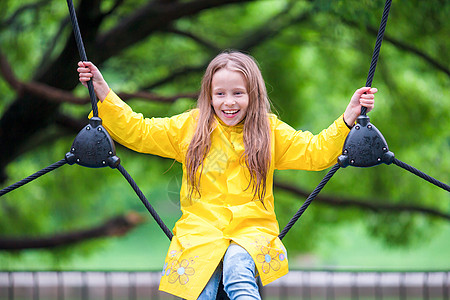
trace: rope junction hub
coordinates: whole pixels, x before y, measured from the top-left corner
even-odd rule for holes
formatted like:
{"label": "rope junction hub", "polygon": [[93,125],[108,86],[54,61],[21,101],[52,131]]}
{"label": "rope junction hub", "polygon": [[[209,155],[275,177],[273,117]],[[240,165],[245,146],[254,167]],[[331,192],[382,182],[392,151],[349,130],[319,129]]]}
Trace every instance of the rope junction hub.
{"label": "rope junction hub", "polygon": [[360,115],[357,119],[357,124],[352,128],[345,141],[342,154],[338,159],[339,165],[344,168],[350,165],[357,167],[372,167],[384,163],[388,165],[392,163],[394,159],[394,153],[389,150],[386,140],[378,129],[374,125],[370,123],[370,118],[366,115]]}
{"label": "rope junction hub", "polygon": [[70,151],[65,156],[66,162],[70,165],[77,164],[85,167],[96,168],[104,167],[108,166],[115,169],[120,163],[120,158],[116,156],[115,146],[113,141],[106,129],[102,125],[102,120],[98,117],[93,117],[89,120],[89,124],[82,129],[75,138]]}

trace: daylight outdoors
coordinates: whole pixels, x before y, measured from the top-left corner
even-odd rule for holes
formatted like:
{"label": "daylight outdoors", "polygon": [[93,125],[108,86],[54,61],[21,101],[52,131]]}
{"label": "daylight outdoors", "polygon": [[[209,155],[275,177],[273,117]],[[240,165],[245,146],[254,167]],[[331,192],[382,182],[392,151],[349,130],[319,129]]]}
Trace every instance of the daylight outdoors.
{"label": "daylight outdoors", "polygon": [[[108,0],[73,0],[88,59],[98,65],[111,88],[136,111],[148,117],[171,116],[195,108],[202,75],[210,59],[224,50],[235,49],[252,55],[258,62],[265,80],[274,113],[294,128],[318,133],[342,114],[355,89],[365,85],[384,4],[383,0]],[[170,242],[121,174],[113,168],[87,168],[76,164],[66,165],[0,197],[0,273],[46,271],[160,271]],[[287,249],[291,270],[414,271],[443,272],[442,295],[449,297],[450,245],[450,193],[397,166],[384,164],[369,168],[341,167],[282,241]],[[87,123],[91,107],[88,90],[79,83],[75,65],[80,59],[65,0],[1,0],[0,6],[0,190],[64,158],[77,134]],[[378,88],[375,109],[369,113],[370,120],[382,133],[395,157],[446,184],[450,184],[450,2],[443,0],[395,0],[392,4],[377,67],[372,85]],[[179,200],[182,166],[173,160],[134,152],[116,143],[117,156],[170,230],[181,215]],[[275,172],[274,183],[275,207],[279,224],[282,229],[329,170],[314,172],[289,170]],[[0,299],[12,299],[5,277],[0,275]]]}

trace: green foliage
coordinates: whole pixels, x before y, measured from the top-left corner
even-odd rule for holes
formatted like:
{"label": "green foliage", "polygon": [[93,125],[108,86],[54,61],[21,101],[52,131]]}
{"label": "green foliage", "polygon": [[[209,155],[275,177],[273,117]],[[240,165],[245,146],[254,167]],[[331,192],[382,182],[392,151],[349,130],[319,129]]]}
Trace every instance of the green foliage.
{"label": "green foliage", "polygon": [[[375,39],[368,27],[378,28],[384,1],[317,1],[313,2],[265,0],[213,8],[175,21],[173,27],[201,38],[205,43],[171,32],[159,31],[99,65],[104,76],[115,91],[133,92],[143,89],[185,67],[201,67],[219,49],[235,48],[237,40],[245,39],[255,28],[275,26],[271,21],[288,6],[288,12],[281,17],[287,23],[298,14],[306,14],[304,19],[284,27],[275,35],[252,48],[250,52],[260,64],[275,112],[293,127],[317,133],[342,114],[354,90],[365,83]],[[371,120],[384,135],[391,149],[399,159],[445,182],[449,183],[450,119],[450,77],[430,60],[436,61],[448,69],[449,64],[448,19],[450,5],[444,1],[401,1],[393,2],[386,35],[405,46],[384,40],[373,86],[378,87],[375,110],[370,114]],[[95,226],[109,217],[131,210],[147,213],[119,172],[109,169],[86,169],[76,166],[65,166],[0,199],[0,232],[2,236],[40,236]],[[290,253],[309,251],[331,236],[330,229],[346,222],[361,222],[368,233],[391,247],[411,247],[427,236],[443,227],[443,221],[423,214],[407,212],[372,211],[314,203],[284,240]],[[68,14],[64,1],[49,1],[41,6],[25,10],[6,26],[6,22],[18,8],[34,1],[1,1],[0,6],[0,37],[1,49],[13,67],[15,76],[24,82],[30,80],[59,55],[69,36],[70,27],[59,27]],[[368,169],[347,168],[339,171],[325,188],[323,194],[353,198],[362,202],[378,201],[382,204],[422,206],[448,213],[450,200],[448,193],[395,166],[381,166]],[[176,196],[182,166],[169,160],[134,153],[119,146],[118,152],[123,164],[171,228],[180,214]],[[62,158],[69,149],[74,136],[70,136],[44,143],[20,156],[6,168],[9,179],[4,185],[9,185]],[[129,102],[134,109],[148,116],[170,116],[196,106],[193,99],[182,99],[172,104],[133,100]],[[202,72],[191,72],[150,90],[168,96],[183,92],[196,92],[199,88]],[[326,172],[283,171],[276,173],[277,180],[295,185],[312,192]],[[304,200],[277,189],[275,195],[280,226],[284,226]],[[55,249],[53,253],[54,264],[80,253],[92,253],[115,242],[102,240],[69,248]],[[102,33],[116,26],[123,18],[139,9],[146,1],[127,1],[104,20],[100,28]],[[17,94],[0,78],[1,101],[0,113],[4,113]],[[61,113],[85,120],[90,107],[65,103],[61,109]],[[102,10],[107,11],[115,1],[103,1]],[[80,86],[73,93],[86,96],[86,90]],[[43,134],[60,133],[57,127]]]}

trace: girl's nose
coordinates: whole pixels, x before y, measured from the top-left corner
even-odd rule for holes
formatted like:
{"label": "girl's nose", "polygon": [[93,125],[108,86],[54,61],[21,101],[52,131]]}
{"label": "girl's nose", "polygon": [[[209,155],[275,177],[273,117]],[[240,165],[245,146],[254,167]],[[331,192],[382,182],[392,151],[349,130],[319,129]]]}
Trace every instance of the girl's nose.
{"label": "girl's nose", "polygon": [[234,98],[235,97],[229,96],[228,95],[225,99],[224,104],[228,106],[231,106],[235,104],[236,102]]}

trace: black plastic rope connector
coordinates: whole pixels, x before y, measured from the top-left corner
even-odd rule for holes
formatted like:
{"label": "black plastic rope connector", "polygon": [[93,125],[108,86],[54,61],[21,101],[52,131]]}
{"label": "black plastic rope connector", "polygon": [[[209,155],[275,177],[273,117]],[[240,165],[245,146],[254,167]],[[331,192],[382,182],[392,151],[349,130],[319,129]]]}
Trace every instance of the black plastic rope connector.
{"label": "black plastic rope connector", "polygon": [[392,163],[395,155],[390,151],[386,141],[382,134],[374,125],[370,123],[370,118],[366,115],[360,115],[357,119],[356,125],[352,128],[344,143],[342,154],[338,159],[339,165],[344,168],[350,165],[357,167],[372,167],[384,163],[388,165]]}
{"label": "black plastic rope connector", "polygon": [[113,141],[106,129],[102,125],[102,120],[97,117],[93,117],[89,120],[89,124],[84,127],[75,138],[70,151],[66,154],[65,158],[68,164],[73,165],[75,163],[85,167],[97,168],[106,167],[116,168],[120,163],[120,159],[116,155],[115,146]]}
{"label": "black plastic rope connector", "polygon": [[[395,158],[393,153],[389,151],[387,144],[384,138],[377,128],[370,123],[370,119],[366,115],[367,107],[362,107],[360,116],[357,120],[358,123],[353,127],[344,144],[342,155],[338,159],[338,163],[329,171],[316,188],[310,195],[299,210],[278,236],[282,239],[322,189],[323,187],[340,167],[345,167],[349,165],[364,167],[373,166],[382,163],[391,164]],[[372,83],[386,26],[392,1],[393,0],[386,0],[374,49],[367,79],[365,86],[370,87]],[[376,150],[371,148],[376,145]],[[366,157],[367,153],[370,156]]]}

